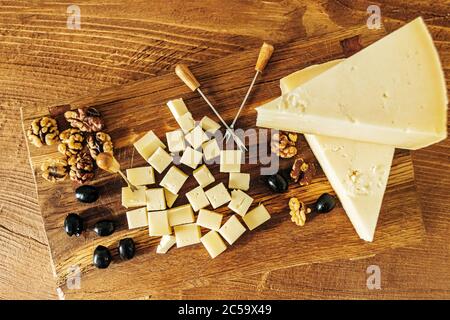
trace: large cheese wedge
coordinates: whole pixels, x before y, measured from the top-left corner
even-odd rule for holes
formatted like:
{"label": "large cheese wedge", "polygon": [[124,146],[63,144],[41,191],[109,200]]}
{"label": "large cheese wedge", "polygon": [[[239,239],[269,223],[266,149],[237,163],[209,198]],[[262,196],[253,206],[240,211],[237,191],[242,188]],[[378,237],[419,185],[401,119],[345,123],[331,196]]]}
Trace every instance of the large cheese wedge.
{"label": "large cheese wedge", "polygon": [[[375,231],[389,174],[395,148],[391,146],[356,141],[347,139],[305,134],[306,139],[342,204],[359,237],[366,241],[373,241]],[[312,66],[296,72],[280,80],[281,92],[286,93],[316,76],[317,76],[343,60],[335,60],[322,64]]]}
{"label": "large cheese wedge", "polygon": [[418,18],[408,24],[343,61],[278,98],[258,108],[257,126],[314,134],[337,137],[367,142],[383,144],[409,149],[417,149],[445,139],[447,134],[447,93],[445,81],[439,58],[431,37],[422,19]]}

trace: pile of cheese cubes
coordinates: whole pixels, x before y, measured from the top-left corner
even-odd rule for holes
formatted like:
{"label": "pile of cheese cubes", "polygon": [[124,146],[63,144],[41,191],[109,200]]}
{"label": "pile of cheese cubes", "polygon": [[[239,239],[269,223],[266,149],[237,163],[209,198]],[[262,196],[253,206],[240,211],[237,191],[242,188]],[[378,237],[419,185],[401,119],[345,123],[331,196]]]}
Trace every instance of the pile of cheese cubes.
{"label": "pile of cheese cubes", "polygon": [[[240,172],[242,152],[238,150],[220,150],[217,140],[209,137],[207,133],[213,135],[221,126],[205,115],[198,126],[182,99],[170,100],[167,104],[181,129],[165,133],[170,154],[166,150],[166,145],[151,131],[134,143],[134,147],[150,166],[127,169],[127,176],[131,183],[139,187],[134,193],[127,187],[122,188],[122,205],[127,208],[142,207],[127,212],[129,229],[147,227],[151,236],[163,236],[156,253],[165,253],[176,243],[178,248],[196,244],[201,242],[213,259],[227,249],[224,239],[231,245],[247,230],[237,217],[239,214],[250,231],[270,219],[270,215],[262,204],[248,212],[254,199],[244,192],[250,188],[250,174]],[[179,162],[193,169],[193,176],[199,185],[185,194],[189,204],[173,207],[181,189],[189,176],[173,164],[173,153],[183,152]],[[204,189],[214,183],[215,179],[206,165],[200,165],[204,159],[210,161],[220,156],[220,172],[229,173],[228,188],[232,190],[230,194],[222,182],[204,191]],[[222,225],[223,215],[206,209],[210,205],[214,210],[226,204],[237,215],[233,215]],[[156,189],[146,187],[156,183],[154,170],[161,174],[170,166]],[[209,229],[209,232],[202,236],[201,227]],[[199,212],[196,217],[193,212]]]}

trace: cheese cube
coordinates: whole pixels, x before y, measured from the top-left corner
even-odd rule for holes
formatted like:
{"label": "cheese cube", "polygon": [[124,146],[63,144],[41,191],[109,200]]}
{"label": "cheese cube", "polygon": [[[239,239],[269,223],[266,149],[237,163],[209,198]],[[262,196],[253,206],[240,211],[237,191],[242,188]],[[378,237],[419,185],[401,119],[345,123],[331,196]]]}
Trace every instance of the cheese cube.
{"label": "cheese cube", "polygon": [[174,194],[178,194],[179,191],[185,182],[188,178],[188,175],[187,175],[182,171],[175,166],[172,166],[167,172],[166,174],[160,183],[160,187],[161,186],[165,188],[169,191]]}
{"label": "cheese cube", "polygon": [[260,205],[249,212],[243,217],[243,219],[249,229],[252,230],[254,229],[265,222],[270,219],[270,215],[264,206],[262,204]]}
{"label": "cheese cube", "polygon": [[235,215],[232,215],[227,221],[219,230],[220,235],[231,245],[247,230],[245,228]]}
{"label": "cheese cube", "polygon": [[159,147],[152,155],[148,160],[148,163],[159,173],[161,173],[169,166],[173,159],[168,153],[161,148]]}
{"label": "cheese cube", "polygon": [[171,100],[167,102],[167,107],[168,105],[169,109],[176,120],[177,119],[179,118],[188,112],[188,109],[184,102],[182,98],[178,98],[178,99]]}
{"label": "cheese cube", "polygon": [[200,126],[196,126],[192,131],[187,134],[186,134],[185,138],[194,149],[197,149],[202,146],[203,143],[209,140],[208,136],[206,135]]}
{"label": "cheese cube", "polygon": [[193,175],[196,180],[202,188],[204,188],[215,181],[214,177],[209,170],[206,165],[202,165],[193,172]]}
{"label": "cheese cube", "polygon": [[230,195],[227,190],[223,183],[220,183],[205,192],[206,195],[213,208],[215,209],[226,203],[228,203],[231,199]]}
{"label": "cheese cube", "polygon": [[244,192],[240,190],[233,190],[231,193],[231,200],[228,206],[231,210],[240,215],[244,217],[253,201],[253,198],[248,195]]}
{"label": "cheese cube", "polygon": [[164,193],[166,201],[166,204],[168,208],[171,208],[176,200],[178,196],[177,194],[174,194],[165,188],[164,189]]}
{"label": "cheese cube", "polygon": [[179,118],[177,120],[178,123],[183,132],[186,133],[190,132],[195,126],[195,121],[193,118],[191,113],[189,112],[187,112]]}
{"label": "cheese cube", "polygon": [[230,172],[229,175],[229,181],[228,188],[231,189],[239,189],[245,191],[249,190],[250,180],[250,174],[248,173]]}
{"label": "cheese cube", "polygon": [[189,224],[179,225],[174,227],[174,231],[176,239],[177,248],[178,248],[195,244],[200,243],[201,233],[200,227],[195,224],[196,223],[193,223]]}
{"label": "cheese cube", "polygon": [[162,236],[161,240],[158,246],[157,245],[156,253],[160,254],[164,254],[168,252],[168,251],[176,242],[175,236],[171,235],[165,235],[163,236]]}
{"label": "cheese cube", "polygon": [[186,193],[186,196],[194,211],[197,212],[197,211],[206,207],[210,204],[202,188],[199,186]]}
{"label": "cheese cube", "polygon": [[210,255],[213,259],[219,255],[227,249],[226,245],[220,236],[216,231],[212,230],[203,236],[200,240]]}
{"label": "cheese cube", "polygon": [[201,119],[200,123],[200,127],[201,126],[203,130],[209,133],[214,134],[221,126],[221,125],[207,116],[205,116]]}
{"label": "cheese cube", "polygon": [[172,231],[168,221],[168,214],[166,210],[161,211],[149,212],[148,213],[149,235],[152,236],[159,236],[168,235],[172,234]]}
{"label": "cheese cube", "polygon": [[127,220],[128,224],[128,228],[131,229],[143,227],[147,227],[148,225],[147,209],[145,207],[141,208],[129,211],[126,212]]}
{"label": "cheese cube", "polygon": [[168,210],[168,214],[169,224],[170,226],[174,226],[189,223],[191,223],[195,221],[194,214],[192,208],[189,204],[188,204],[181,206]]}
{"label": "cheese cube", "polygon": [[147,185],[155,183],[154,171],[152,167],[150,166],[147,166],[143,167],[139,167],[128,169],[127,168],[126,173],[127,177],[132,184],[136,186],[140,186]]}
{"label": "cheese cube", "polygon": [[166,136],[168,147],[170,152],[177,152],[184,151],[186,147],[185,141],[184,134],[182,130],[177,130],[169,132],[168,133],[167,131]]}
{"label": "cheese cube", "polygon": [[167,148],[166,147],[160,139],[156,136],[154,132],[150,130],[149,132],[148,132],[141,138],[134,143],[134,146],[138,152],[143,158],[147,160],[154,152],[158,147],[165,148]]}
{"label": "cheese cube", "polygon": [[220,172],[240,172],[242,153],[240,150],[222,150],[220,153]]}
{"label": "cheese cube", "polygon": [[194,169],[202,162],[202,153],[189,147],[187,147],[184,152],[180,160],[180,162]]}
{"label": "cheese cube", "polygon": [[122,205],[127,208],[145,206],[146,204],[146,194],[145,196],[146,187],[144,186],[140,186],[137,190],[133,192],[129,187],[123,187],[122,190]]}
{"label": "cheese cube", "polygon": [[221,225],[223,215],[215,212],[203,209],[200,209],[199,214],[198,214],[196,223],[200,226],[209,229],[218,231]]}
{"label": "cheese cube", "polygon": [[220,155],[220,149],[216,139],[212,139],[202,144],[203,155],[204,155],[206,161],[212,160]]}
{"label": "cheese cube", "polygon": [[166,203],[165,199],[164,190],[163,188],[154,188],[146,190],[146,200],[147,210],[150,211],[158,210],[162,210],[166,209]]}

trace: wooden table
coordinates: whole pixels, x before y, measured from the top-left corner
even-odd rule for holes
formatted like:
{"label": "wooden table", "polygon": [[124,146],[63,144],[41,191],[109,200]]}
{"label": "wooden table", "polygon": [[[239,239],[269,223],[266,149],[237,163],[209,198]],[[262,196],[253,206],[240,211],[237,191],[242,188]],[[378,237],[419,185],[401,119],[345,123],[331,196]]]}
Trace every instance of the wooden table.
{"label": "wooden table", "polygon": [[[396,0],[382,1],[267,1],[205,0],[202,5],[173,0],[133,1],[84,1],[77,2],[81,10],[81,30],[67,29],[67,8],[72,2],[50,1],[40,4],[35,1],[0,1],[0,138],[2,150],[0,156],[0,298],[31,299],[58,299],[50,264],[48,248],[37,204],[34,184],[20,125],[19,107],[50,104],[94,92],[99,89],[170,72],[177,61],[192,64],[220,57],[249,48],[258,48],[263,39],[275,44],[308,37],[316,37],[346,27],[364,25],[368,17],[366,10],[369,4],[379,4],[385,28],[390,31],[421,14],[429,26],[440,54],[448,82],[450,74],[450,1],[404,1]],[[450,138],[441,143],[413,153],[417,182],[427,234],[426,239],[417,247],[401,249],[355,261],[336,261],[318,265],[299,266],[222,282],[193,282],[190,289],[163,293],[146,298],[310,299],[315,298],[450,298],[450,151]],[[368,290],[366,269],[371,265],[379,265],[381,272],[381,290]]]}

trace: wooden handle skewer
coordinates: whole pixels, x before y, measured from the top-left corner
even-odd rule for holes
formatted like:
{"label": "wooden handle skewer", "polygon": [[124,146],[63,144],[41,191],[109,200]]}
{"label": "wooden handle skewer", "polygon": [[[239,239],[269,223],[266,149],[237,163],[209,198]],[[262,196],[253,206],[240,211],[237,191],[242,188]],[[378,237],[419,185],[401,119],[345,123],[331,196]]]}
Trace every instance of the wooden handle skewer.
{"label": "wooden handle skewer", "polygon": [[232,132],[231,129],[220,115],[216,109],[209,100],[200,89],[200,84],[187,66],[183,64],[177,64],[175,68],[175,72],[178,77],[193,91],[197,91],[200,95],[205,101],[212,110],[228,131],[229,131],[239,148],[247,150],[245,145],[237,135]]}
{"label": "wooden handle skewer", "polygon": [[121,171],[119,162],[116,160],[112,154],[103,152],[97,155],[96,164],[97,162],[98,167],[108,172],[113,173],[118,173],[124,180],[128,185],[133,192],[137,190],[136,186],[133,185],[128,179],[125,174]]}

